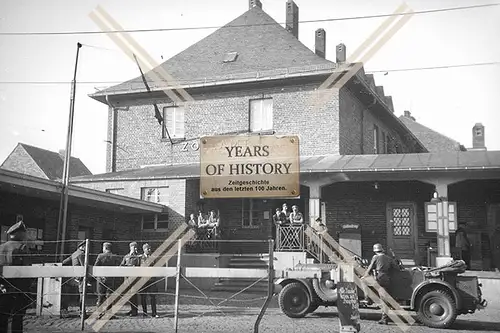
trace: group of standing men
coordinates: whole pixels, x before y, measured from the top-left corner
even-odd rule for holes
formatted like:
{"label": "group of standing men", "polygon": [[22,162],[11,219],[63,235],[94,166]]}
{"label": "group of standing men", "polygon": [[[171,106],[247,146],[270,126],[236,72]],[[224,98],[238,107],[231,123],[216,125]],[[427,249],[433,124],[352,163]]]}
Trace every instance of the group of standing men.
{"label": "group of standing men", "polygon": [[[102,252],[97,257],[94,266],[121,266],[138,267],[144,264],[151,257],[152,251],[151,246],[147,243],[143,245],[143,253],[139,255],[137,242],[133,242],[129,244],[130,251],[123,258],[119,264],[118,256],[112,253],[112,244],[108,242],[103,244]],[[131,308],[127,314],[130,316],[138,316],[138,296],[140,296],[143,311],[143,315],[148,315],[147,306],[147,297],[149,296],[151,300],[151,316],[158,319],[156,302],[157,284],[157,279],[151,278],[139,292],[139,294],[133,292],[129,300]],[[112,277],[96,277],[97,285],[97,308],[106,303],[106,301],[114,291],[116,286],[116,279]],[[77,249],[71,256],[63,261],[63,265],[71,262],[73,266],[83,266],[85,254],[85,241],[78,244]],[[84,287],[83,283],[80,279],[76,279],[78,286],[80,297],[79,301],[81,314],[86,317],[88,316],[81,308],[82,303],[81,299]],[[114,303],[108,302],[105,311],[109,310],[118,299]],[[102,317],[105,313],[103,312],[98,316]]]}

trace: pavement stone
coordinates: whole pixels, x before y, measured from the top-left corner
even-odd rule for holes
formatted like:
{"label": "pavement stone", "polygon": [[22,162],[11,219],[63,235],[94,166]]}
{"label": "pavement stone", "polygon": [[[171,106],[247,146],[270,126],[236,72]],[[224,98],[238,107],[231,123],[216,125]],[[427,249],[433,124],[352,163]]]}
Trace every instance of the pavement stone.
{"label": "pavement stone", "polygon": [[[178,333],[220,333],[224,332],[235,333],[253,332],[254,324],[260,310],[259,306],[249,306],[244,302],[238,302],[236,306],[225,306],[218,309],[205,300],[206,304],[180,304]],[[266,333],[291,332],[338,332],[339,328],[336,307],[330,308],[321,307],[314,313],[300,319],[291,319],[282,314],[276,306],[276,297],[273,298],[273,306],[268,309],[260,325],[259,332]],[[157,308],[161,318],[126,317],[127,306],[117,314],[117,319],[110,320],[100,331],[109,333],[142,332],[174,332],[173,305],[161,305]],[[443,332],[463,333],[467,332],[478,333],[500,332],[500,304],[495,303],[484,310],[468,315],[459,316],[455,324],[451,329],[445,330],[432,329],[416,324],[406,332],[418,333]],[[25,317],[25,331],[41,333],[73,333],[80,332],[80,319],[76,317],[66,319],[43,317],[36,317],[32,314]],[[377,310],[361,309],[361,332],[379,332],[384,333],[403,332],[396,324],[380,325],[376,322],[380,318],[380,314]],[[96,332],[87,325],[84,332]]]}

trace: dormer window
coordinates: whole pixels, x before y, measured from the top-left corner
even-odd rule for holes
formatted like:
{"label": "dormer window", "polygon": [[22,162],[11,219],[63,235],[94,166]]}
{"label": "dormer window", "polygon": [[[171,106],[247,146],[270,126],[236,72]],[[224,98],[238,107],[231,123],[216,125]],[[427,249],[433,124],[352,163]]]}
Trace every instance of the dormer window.
{"label": "dormer window", "polygon": [[226,63],[237,61],[236,60],[238,56],[238,53],[236,52],[227,52],[225,56],[223,62]]}

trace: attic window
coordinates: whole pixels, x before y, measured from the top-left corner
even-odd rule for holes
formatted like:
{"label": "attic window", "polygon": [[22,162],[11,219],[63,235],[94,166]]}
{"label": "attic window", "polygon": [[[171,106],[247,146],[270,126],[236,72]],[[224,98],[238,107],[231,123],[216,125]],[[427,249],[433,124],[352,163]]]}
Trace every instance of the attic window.
{"label": "attic window", "polygon": [[225,56],[223,62],[226,63],[233,62],[237,59],[238,55],[238,53],[236,52],[227,52]]}

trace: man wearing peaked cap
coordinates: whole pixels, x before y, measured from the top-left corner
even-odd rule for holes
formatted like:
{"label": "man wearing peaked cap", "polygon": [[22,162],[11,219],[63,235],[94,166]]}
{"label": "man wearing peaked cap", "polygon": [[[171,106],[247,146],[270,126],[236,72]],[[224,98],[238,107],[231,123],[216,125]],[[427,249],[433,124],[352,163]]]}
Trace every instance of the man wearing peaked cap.
{"label": "man wearing peaked cap", "polygon": [[[72,253],[72,255],[67,258],[63,260],[62,265],[67,265],[70,263],[74,266],[85,266],[85,249],[86,241],[82,241],[78,243],[76,251]],[[78,302],[80,309],[80,313],[81,311],[81,301],[83,297],[83,290],[84,286],[83,284],[83,280],[79,278],[75,278],[74,281],[78,284],[79,298]],[[81,313],[81,315],[86,317],[88,314]]]}
{"label": "man wearing peaked cap", "polygon": [[[104,304],[109,297],[114,291],[115,287],[115,281],[114,277],[108,277],[96,276],[97,284],[97,292],[98,296],[97,303],[97,308]],[[118,264],[117,257],[111,252],[112,244],[108,242],[104,242],[102,248],[103,252],[98,255],[94,266],[115,266]],[[108,311],[112,307],[112,303],[106,302],[108,303],[105,309],[101,309],[101,313],[99,314],[99,318],[104,315],[104,311]]]}
{"label": "man wearing peaked cap", "polygon": [[[137,267],[141,265],[141,257],[138,253],[138,247],[137,242],[132,242],[129,244],[130,252],[126,255],[125,255],[120,265],[121,266]],[[129,316],[138,316],[138,295],[135,293],[133,293],[129,301],[131,309],[128,313]]]}
{"label": "man wearing peaked cap", "polygon": [[[7,332],[9,317],[13,317],[11,326],[12,332],[23,332],[23,317],[26,311],[26,307],[30,304],[31,300],[26,294],[30,291],[31,279],[21,278],[8,279],[0,277],[0,332]],[[0,266],[28,266],[32,264],[29,261],[29,253],[26,246],[23,242],[26,237],[26,227],[23,221],[19,221],[7,230],[10,240],[0,246]]]}

